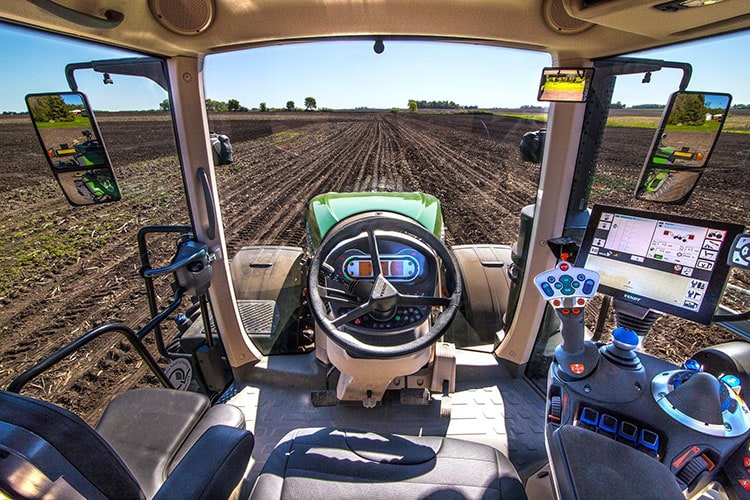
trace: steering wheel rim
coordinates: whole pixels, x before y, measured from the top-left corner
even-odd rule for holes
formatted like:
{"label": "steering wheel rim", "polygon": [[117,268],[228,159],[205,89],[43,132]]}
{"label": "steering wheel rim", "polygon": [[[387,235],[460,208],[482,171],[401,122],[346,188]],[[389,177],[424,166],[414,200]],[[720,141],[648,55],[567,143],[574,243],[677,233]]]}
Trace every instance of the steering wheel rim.
{"label": "steering wheel rim", "polygon": [[[463,291],[461,275],[456,260],[441,240],[429,231],[409,218],[391,212],[372,212],[355,216],[353,220],[345,221],[329,232],[313,256],[308,273],[308,297],[311,311],[317,323],[332,341],[347,351],[351,356],[361,358],[394,358],[409,355],[433,344],[446,330],[457,314]],[[438,257],[445,271],[445,286],[449,293],[449,297],[423,297],[400,294],[381,273],[376,231],[401,232],[429,247]],[[345,239],[360,236],[364,231],[367,235],[371,258],[376,260],[373,264],[373,286],[368,300],[353,310],[333,319],[329,317],[320,288],[321,269],[326,259],[335,246]],[[367,337],[375,336],[338,329],[343,325],[376,310],[379,302],[395,299],[398,305],[424,305],[444,307],[426,334],[418,337],[412,336],[403,342],[393,345],[379,345],[371,343]],[[383,227],[384,218],[387,222],[387,227]],[[399,296],[394,299],[393,291]]]}

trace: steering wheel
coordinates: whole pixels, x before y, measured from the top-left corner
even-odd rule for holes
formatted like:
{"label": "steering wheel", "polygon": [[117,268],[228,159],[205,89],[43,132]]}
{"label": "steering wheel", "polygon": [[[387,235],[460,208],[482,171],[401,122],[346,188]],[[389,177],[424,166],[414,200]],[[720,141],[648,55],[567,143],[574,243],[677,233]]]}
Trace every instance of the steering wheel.
{"label": "steering wheel", "polygon": [[[441,240],[413,220],[394,213],[370,212],[355,216],[341,223],[330,231],[313,257],[308,274],[308,292],[312,313],[317,323],[331,340],[346,350],[351,356],[361,358],[394,358],[411,354],[431,345],[445,332],[457,313],[462,293],[462,281],[457,262]],[[388,280],[382,272],[378,239],[385,232],[396,233],[422,247],[426,246],[438,256],[445,271],[445,287],[449,293],[448,297],[402,294],[394,283]],[[332,319],[329,315],[325,300],[335,300],[334,294],[346,293],[323,286],[321,276],[329,277],[334,273],[333,267],[325,261],[334,249],[346,240],[360,237],[366,233],[373,277],[369,280],[355,280],[350,287],[351,293],[346,296],[356,306]],[[423,306],[443,308],[426,334],[418,335],[416,328],[393,334],[378,330],[367,331],[354,325],[355,320],[369,314],[374,318],[386,318],[399,307],[419,307]]]}

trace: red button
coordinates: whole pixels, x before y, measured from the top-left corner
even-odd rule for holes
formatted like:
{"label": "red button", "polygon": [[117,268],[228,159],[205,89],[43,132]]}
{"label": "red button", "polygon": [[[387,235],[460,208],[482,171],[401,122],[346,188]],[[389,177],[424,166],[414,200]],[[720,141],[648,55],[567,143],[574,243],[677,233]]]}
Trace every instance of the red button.
{"label": "red button", "polygon": [[566,263],[565,262],[561,263],[559,267],[561,271],[566,271],[568,270],[570,266]]}
{"label": "red button", "polygon": [[553,306],[555,307],[559,307],[561,305],[561,301],[557,299],[556,298],[553,302]]}
{"label": "red button", "polygon": [[745,468],[750,468],[750,457],[746,457],[748,456],[744,457],[743,462]]}
{"label": "red button", "polygon": [[566,308],[564,309],[561,310],[561,311],[563,315],[568,315],[570,314],[570,310]]}
{"label": "red button", "polygon": [[570,371],[574,373],[575,374],[580,374],[584,372],[585,370],[585,365],[581,363],[574,363],[569,365]]}
{"label": "red button", "polygon": [[580,309],[576,308],[573,308],[572,310],[572,314],[577,315],[580,313]]}
{"label": "red button", "polygon": [[750,490],[750,479],[746,479],[744,478],[738,480],[739,484],[746,490]]}
{"label": "red button", "polygon": [[578,305],[584,305],[585,303],[585,299],[581,298],[578,298],[577,301]]}

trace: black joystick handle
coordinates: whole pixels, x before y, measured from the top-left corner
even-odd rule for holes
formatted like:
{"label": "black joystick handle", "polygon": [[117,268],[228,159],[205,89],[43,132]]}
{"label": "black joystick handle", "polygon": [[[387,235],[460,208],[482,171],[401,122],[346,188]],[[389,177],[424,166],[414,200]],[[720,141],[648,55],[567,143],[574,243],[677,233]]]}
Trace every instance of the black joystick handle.
{"label": "black joystick handle", "polygon": [[575,354],[580,353],[583,348],[584,343],[585,331],[583,321],[583,309],[576,309],[575,314],[569,309],[557,309],[556,312],[561,322],[561,330],[562,342],[560,346],[563,351],[569,354]]}

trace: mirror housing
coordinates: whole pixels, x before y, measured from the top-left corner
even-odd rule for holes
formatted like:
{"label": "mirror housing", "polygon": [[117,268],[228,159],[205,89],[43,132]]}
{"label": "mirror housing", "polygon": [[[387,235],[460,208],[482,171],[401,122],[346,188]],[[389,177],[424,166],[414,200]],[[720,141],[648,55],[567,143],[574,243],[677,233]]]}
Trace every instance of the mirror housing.
{"label": "mirror housing", "polygon": [[66,91],[53,93],[33,94],[26,95],[26,103],[39,140],[53,174],[70,204],[77,206],[119,201],[121,196],[108,154],[101,139],[101,135],[88,101],[83,93]]}
{"label": "mirror housing", "polygon": [[539,88],[538,97],[538,101],[557,102],[587,102],[589,91],[593,80],[594,72],[594,68],[565,68],[547,67],[543,69]]}
{"label": "mirror housing", "polygon": [[672,94],[663,115],[637,184],[635,197],[640,200],[669,204],[684,204],[689,198],[703,173],[724,124],[731,102],[731,95],[724,93],[681,91]]}

